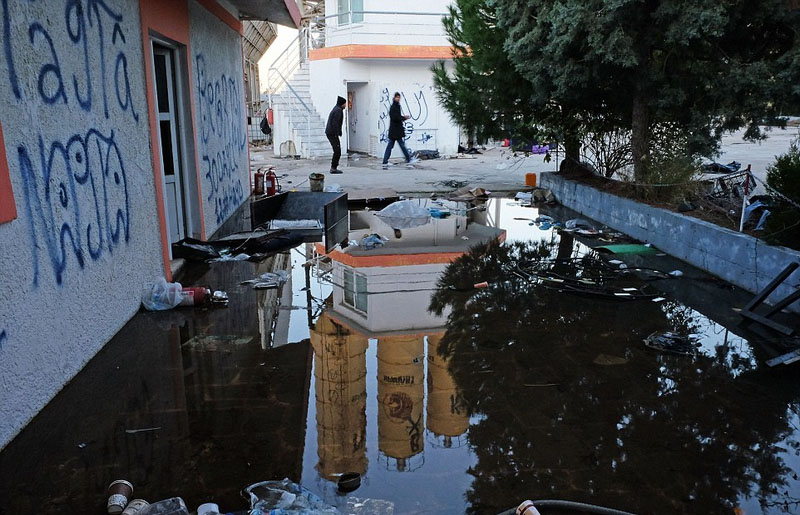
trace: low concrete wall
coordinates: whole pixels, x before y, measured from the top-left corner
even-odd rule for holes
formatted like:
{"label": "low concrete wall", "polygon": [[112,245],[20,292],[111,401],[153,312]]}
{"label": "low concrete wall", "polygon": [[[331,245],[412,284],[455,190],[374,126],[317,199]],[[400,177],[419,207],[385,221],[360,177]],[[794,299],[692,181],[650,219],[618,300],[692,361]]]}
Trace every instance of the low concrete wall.
{"label": "low concrete wall", "polygon": [[[598,190],[574,181],[567,180],[553,173],[541,173],[540,186],[551,190],[560,203],[582,214],[638,239],[652,244],[663,251],[753,293],[760,291],[790,262],[800,261],[800,252],[781,247],[769,245],[753,237],[730,230],[702,220],[654,207]],[[798,270],[771,296],[770,301],[789,295],[800,283],[800,270]],[[792,311],[800,312],[800,301],[790,307]]]}

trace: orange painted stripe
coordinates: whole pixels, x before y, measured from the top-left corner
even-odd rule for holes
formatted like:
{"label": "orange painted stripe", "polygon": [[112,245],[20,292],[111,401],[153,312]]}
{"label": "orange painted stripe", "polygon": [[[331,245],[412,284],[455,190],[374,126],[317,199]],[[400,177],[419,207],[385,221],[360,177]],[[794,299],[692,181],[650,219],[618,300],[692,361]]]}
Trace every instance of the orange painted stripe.
{"label": "orange painted stripe", "polygon": [[427,46],[405,45],[369,45],[350,44],[309,50],[309,60],[320,60],[336,58],[379,59],[426,59],[433,60],[453,58],[454,49],[449,46]]}
{"label": "orange painted stripe", "polygon": [[0,122],[0,223],[8,222],[17,218],[17,212],[10,178],[10,174],[6,156],[5,145],[2,128],[2,124]]}
{"label": "orange painted stripe", "polygon": [[330,310],[323,312],[334,322],[348,330],[352,333],[358,335],[377,338],[386,342],[396,339],[401,340],[401,339],[416,338],[422,339],[426,336],[430,338],[440,338],[445,335],[446,330],[404,333],[400,331],[395,331],[379,333],[374,333],[369,331],[365,328],[361,328],[354,325],[355,321],[351,321]]}
{"label": "orange painted stripe", "polygon": [[[424,253],[406,254],[395,254],[360,256],[356,256],[336,250],[334,250],[326,255],[333,260],[354,268],[371,267],[389,267],[430,264],[446,264],[451,262],[464,254],[463,252]],[[324,246],[320,243],[316,243],[316,249],[318,253],[325,254]]]}
{"label": "orange painted stripe", "polygon": [[243,35],[243,23],[229,12],[229,11],[220,5],[214,0],[197,0],[200,4],[235,31],[240,35]]}

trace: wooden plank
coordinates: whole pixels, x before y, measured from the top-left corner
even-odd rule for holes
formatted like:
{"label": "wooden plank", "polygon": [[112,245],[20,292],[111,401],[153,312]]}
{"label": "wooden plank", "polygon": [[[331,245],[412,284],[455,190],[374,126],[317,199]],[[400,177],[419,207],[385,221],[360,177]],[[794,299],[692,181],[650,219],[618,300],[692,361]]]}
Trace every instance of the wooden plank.
{"label": "wooden plank", "polygon": [[790,364],[800,360],[800,348],[790,352],[776,357],[766,361],[766,364],[771,367],[781,364]]}
{"label": "wooden plank", "polygon": [[740,314],[748,319],[766,326],[787,336],[791,336],[794,332],[793,329],[787,327],[761,315],[750,311],[743,310]]}
{"label": "wooden plank", "polygon": [[782,272],[777,276],[757,295],[743,308],[743,313],[747,311],[752,311],[755,307],[759,305],[786,279],[790,276],[792,272],[800,266],[796,261],[786,266]]}

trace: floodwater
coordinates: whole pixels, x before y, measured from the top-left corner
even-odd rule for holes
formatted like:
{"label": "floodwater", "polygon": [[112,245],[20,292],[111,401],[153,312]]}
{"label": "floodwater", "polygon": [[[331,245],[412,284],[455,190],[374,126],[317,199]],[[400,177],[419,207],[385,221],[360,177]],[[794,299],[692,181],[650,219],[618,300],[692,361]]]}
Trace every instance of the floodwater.
{"label": "floodwater", "polygon": [[[290,478],[346,511],[362,502],[375,513],[414,514],[500,513],[526,499],[563,499],[593,503],[639,513],[800,513],[800,385],[791,366],[766,367],[763,347],[747,342],[756,336],[740,325],[736,311],[750,296],[663,255],[620,257],[630,267],[684,271],[684,277],[664,279],[611,272],[582,241],[529,224],[542,212],[561,220],[575,216],[566,210],[526,208],[509,199],[492,199],[485,210],[470,211],[468,228],[459,216],[436,222],[434,231],[404,232],[411,243],[382,249],[321,259],[309,243],[259,263],[231,262],[193,266],[185,281],[227,290],[231,299],[229,307],[137,314],[0,455],[0,514],[102,513],[109,481],[125,477],[135,484],[135,496],[153,501],[179,494],[191,508],[212,500],[231,513],[248,507],[239,490],[259,480]],[[623,301],[559,287],[558,277],[598,282],[598,270],[608,283],[649,293],[643,299]],[[697,338],[697,355],[666,354],[643,346],[645,336],[667,330]],[[281,289],[255,291],[240,282],[276,269],[290,271],[290,280]],[[336,478],[346,471],[363,475],[361,487],[348,495],[337,492]],[[504,245],[481,243],[504,229]]]}

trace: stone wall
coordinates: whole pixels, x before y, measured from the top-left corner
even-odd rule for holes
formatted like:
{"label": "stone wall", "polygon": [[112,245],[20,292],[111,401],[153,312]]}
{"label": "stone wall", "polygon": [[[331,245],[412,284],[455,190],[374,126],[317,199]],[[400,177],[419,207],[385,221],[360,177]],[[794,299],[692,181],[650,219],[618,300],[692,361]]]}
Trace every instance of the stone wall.
{"label": "stone wall", "polygon": [[[651,243],[663,251],[746,290],[755,293],[763,289],[785,266],[794,261],[800,261],[800,252],[783,247],[771,246],[754,237],[733,231],[696,218],[654,207],[598,190],[574,181],[567,180],[553,173],[541,173],[540,178],[540,187],[551,189],[560,203],[586,216],[640,240]],[[800,283],[800,270],[798,270],[768,299],[772,301],[790,294]],[[794,312],[800,312],[800,301],[790,306]]]}

